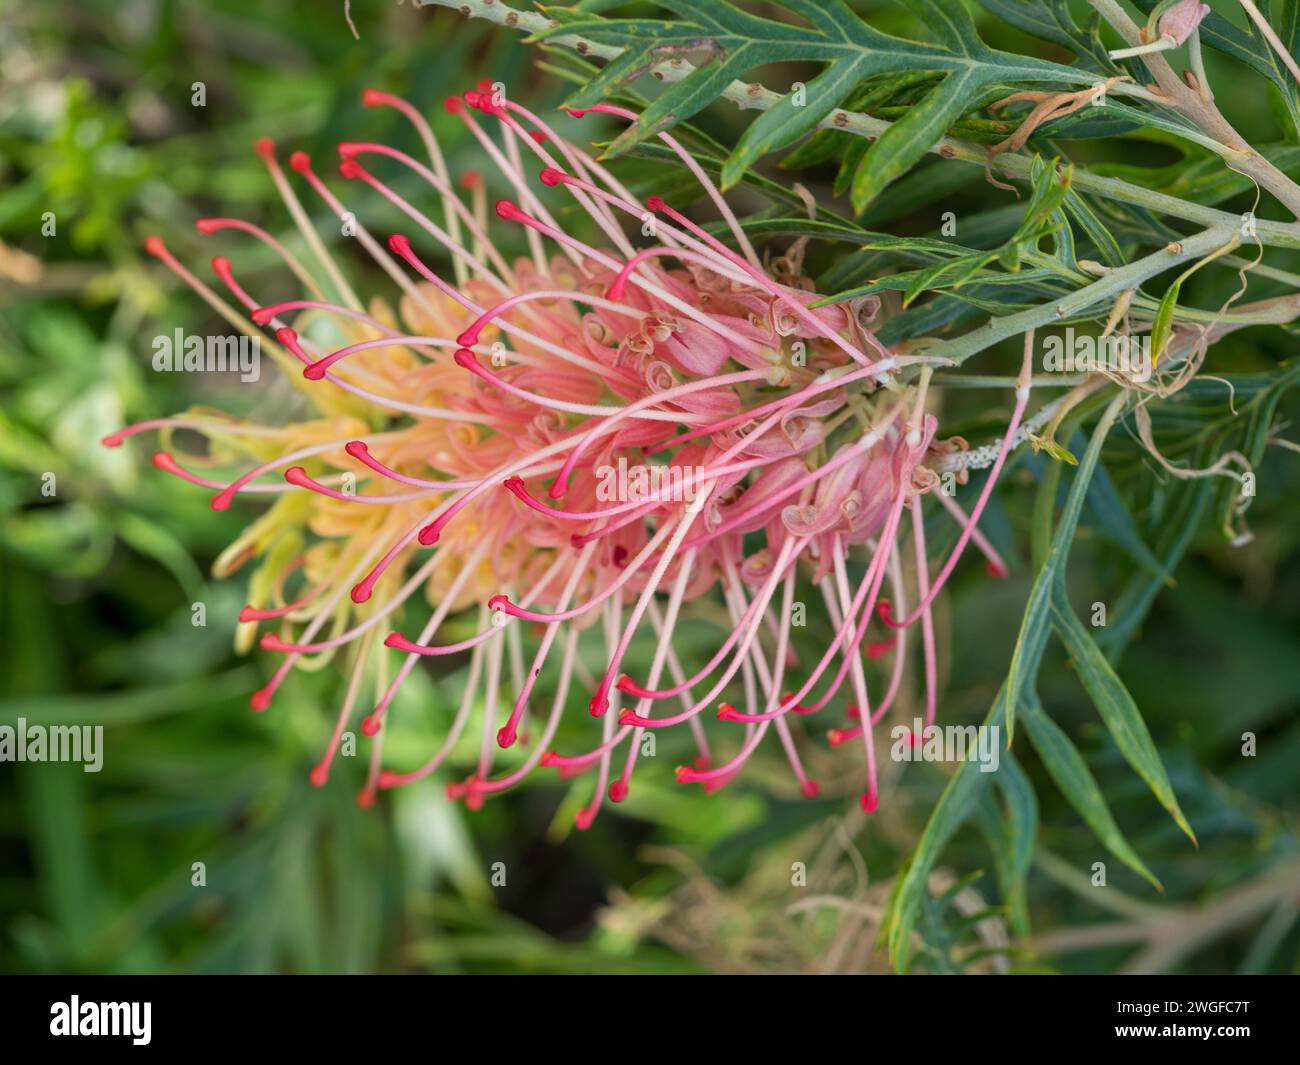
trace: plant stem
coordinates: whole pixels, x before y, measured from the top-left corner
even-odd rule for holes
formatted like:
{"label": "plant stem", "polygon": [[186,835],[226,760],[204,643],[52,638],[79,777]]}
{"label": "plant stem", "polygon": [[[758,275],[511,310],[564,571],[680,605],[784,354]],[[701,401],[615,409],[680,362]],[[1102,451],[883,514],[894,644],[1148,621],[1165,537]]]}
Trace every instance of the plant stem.
{"label": "plant stem", "polygon": [[[1142,57],[1169,106],[1197,125],[1201,130],[1229,149],[1239,154],[1235,162],[1227,165],[1249,177],[1271,193],[1300,219],[1300,187],[1250,146],[1223,116],[1211,99],[1204,98],[1202,92],[1189,86],[1172,68],[1162,53],[1153,52]],[[1089,0],[1102,16],[1131,46],[1143,43],[1140,29],[1117,0]]]}
{"label": "plant stem", "polygon": [[956,339],[936,345],[930,353],[951,359],[958,364],[1004,339],[1079,313],[1097,304],[1118,297],[1121,292],[1133,288],[1177,264],[1205,255],[1226,245],[1237,232],[1236,227],[1214,226],[1200,233],[1165,247],[1122,267],[1115,268],[1096,281],[1051,303],[1035,306],[1012,315],[992,318],[984,325]]}

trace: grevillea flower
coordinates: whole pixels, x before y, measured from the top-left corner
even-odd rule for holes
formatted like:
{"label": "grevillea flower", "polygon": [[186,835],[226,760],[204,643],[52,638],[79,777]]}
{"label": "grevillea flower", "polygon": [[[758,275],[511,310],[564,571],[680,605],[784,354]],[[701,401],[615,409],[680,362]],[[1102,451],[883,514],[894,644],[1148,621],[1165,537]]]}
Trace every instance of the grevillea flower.
{"label": "grevillea flower", "polygon": [[[773,732],[805,797],[819,793],[802,766],[792,716],[844,714],[830,742],[857,746],[864,764],[863,808],[878,804],[875,729],[896,699],[918,628],[929,726],[935,721],[936,675],[931,603],[972,538],[1000,574],[1005,567],[976,527],[1029,398],[1025,371],[1002,442],[971,453],[960,440],[940,442],[925,403],[935,356],[895,354],[873,336],[874,300],[821,307],[801,268],[803,244],[763,261],[703,168],[668,133],[658,135],[700,182],[720,214],[727,243],[654,196],[643,202],[589,154],[521,105],[475,91],[446,101],[515,191],[488,216],[485,181],[465,173],[458,193],[428,122],[407,101],[369,90],[365,104],[397,109],[417,130],[427,161],[375,142],[341,143],[340,177],[403,211],[419,235],[376,239],[300,151],[289,157],[290,179],[269,140],[256,146],[309,251],[306,263],[260,227],[227,217],[199,220],[201,233],[262,243],[281,260],[300,291],[287,299],[247,291],[224,255],[211,260],[225,296],[181,264],[155,236],[145,246],[235,328],[262,339],[315,415],[273,427],[201,410],[127,427],[104,440],[110,447],[148,429],[164,433],[155,466],[213,492],[213,509],[227,509],[239,494],[273,501],[216,563],[218,577],[257,560],[237,639],[282,657],[276,672],[250,703],[263,712],[294,668],[317,668],[343,649],[350,673],[329,743],[310,780],[323,787],[350,722],[371,741],[370,769],[358,801],[429,775],[480,728],[477,764],[447,792],[474,807],[543,766],[568,777],[593,772],[592,798],[576,818],[586,828],[604,800],[626,797],[647,731],[685,726],[698,754],[676,779],[711,791],[726,785]],[[381,748],[395,693],[422,658],[468,654],[467,688],[444,742],[415,772],[384,770]],[[397,304],[360,298],[312,226],[295,185],[318,197],[396,287]],[[921,506],[935,495],[962,528],[953,552],[931,576]],[[835,634],[818,659],[800,662],[791,639],[793,616],[809,594]],[[696,670],[682,662],[676,626],[690,612],[729,619]],[[935,486],[945,470],[964,482],[972,456],[993,467],[969,516]],[[597,719],[588,749],[553,750],[560,720],[576,705]],[[605,493],[609,470],[657,471],[646,492]],[[500,226],[521,227],[531,255],[508,262],[491,235]],[[363,673],[389,656],[396,668],[374,704],[363,704]],[[575,208],[591,220],[604,246],[591,246],[556,221]],[[477,611],[473,636],[435,643],[446,618]],[[630,676],[623,659],[640,631],[654,648],[645,672]],[[887,690],[872,697],[863,660],[892,655]],[[417,176],[437,209],[404,198],[389,181]],[[414,638],[394,627],[424,598],[433,612]],[[207,438],[203,454],[179,454],[172,439],[183,428]],[[537,679],[554,670],[549,706],[532,705]],[[916,566],[919,602],[906,604],[903,570]],[[451,260],[446,276],[429,266],[430,251]],[[632,122],[634,113],[603,105],[592,110]]]}

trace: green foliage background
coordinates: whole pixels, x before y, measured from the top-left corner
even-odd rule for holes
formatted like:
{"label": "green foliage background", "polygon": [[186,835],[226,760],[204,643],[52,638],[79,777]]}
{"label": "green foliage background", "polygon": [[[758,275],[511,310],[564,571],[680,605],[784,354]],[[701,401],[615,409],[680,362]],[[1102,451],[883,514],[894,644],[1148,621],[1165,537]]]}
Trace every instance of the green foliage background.
{"label": "green foliage background", "polygon": [[[548,775],[473,814],[443,799],[440,780],[385,794],[373,811],[357,810],[347,772],[321,792],[306,783],[340,690],[331,672],[295,677],[266,716],[249,714],[245,698],[270,671],[264,654],[238,659],[230,648],[243,585],[208,581],[208,566],[253,510],[210,511],[206,495],[148,468],[143,447],[100,448],[104,432],[196,402],[246,409],[244,391],[151,372],[149,337],[176,327],[202,332],[204,309],[140,251],[144,235],[159,231],[184,261],[202,265],[214,249],[191,228],[193,218],[225,213],[279,228],[283,218],[251,143],[264,134],[326,162],[340,139],[410,139],[402,126],[359,105],[368,85],[403,93],[430,115],[456,169],[482,164],[466,133],[441,112],[441,98],[489,77],[542,114],[572,90],[573,61],[455,12],[354,0],[355,41],[339,3],[156,0],[0,3],[0,721],[103,723],[107,749],[101,774],[66,766],[0,764],[0,972],[887,971],[876,942],[889,896],[949,778],[944,767],[910,766],[869,823],[856,812],[849,759],[814,755],[825,799],[799,800],[773,761],[710,798],[639,779],[634,800],[575,834],[569,789]],[[1296,837],[1300,688],[1300,474],[1293,454],[1272,447],[1261,464],[1251,546],[1229,549],[1218,529],[1215,500],[1159,476],[1129,431],[1115,431],[1100,454],[1105,472],[1083,507],[1068,570],[1068,594],[1081,610],[1134,584],[1133,539],[1184,559],[1150,611],[1108,651],[1146,721],[1199,846],[1194,848],[1122,758],[1059,644],[1049,644],[1037,685],[1044,709],[1083,754],[1117,826],[1165,891],[1111,857],[1021,737],[1014,748],[1027,785],[1006,809],[982,806],[937,856],[912,939],[919,969],[1294,971],[1300,954],[1300,857]],[[944,722],[981,721],[1005,677],[1030,587],[1031,514],[1061,470],[1043,454],[1018,461],[987,522],[1018,563],[1007,582],[965,565],[940,610]],[[841,148],[757,168],[785,186],[796,177],[842,217],[893,236],[930,236],[950,209],[975,247],[996,249],[1021,222],[1027,205],[985,183],[978,167],[932,159],[872,203],[833,197]],[[1295,342],[1288,330],[1246,329],[1214,347],[1206,373],[1236,375],[1239,409],[1272,387]],[[1084,140],[1072,155],[1102,171],[1180,165],[1167,142]],[[1286,100],[1228,92],[1219,103],[1252,143],[1288,142]],[[986,441],[1005,420],[1005,395],[969,390],[951,402],[944,429]],[[1199,382],[1180,411],[1211,445],[1233,429],[1224,386]],[[1067,65],[1072,55],[989,16],[986,5],[971,8],[989,45]],[[862,283],[881,263],[830,243],[812,253],[830,293]],[[633,151],[617,165],[639,187],[684,196],[681,174],[651,153]],[[884,32],[935,40],[916,6],[855,3]],[[734,147],[750,120],[725,102],[697,114],[694,136]],[[455,675],[416,674],[404,702],[443,708],[457,697]],[[1191,306],[1217,306],[1237,282],[1228,270],[1189,283]],[[980,356],[976,372],[1010,373],[1016,355],[1000,349]],[[734,197],[748,211],[764,209],[764,186],[747,178]],[[1232,87],[1243,68],[1215,55],[1211,80]],[[1254,197],[1229,187],[1218,205],[1247,211]],[[778,85],[806,71],[789,63],[767,70]],[[1025,842],[1037,842],[1023,882],[1002,864],[1030,859]],[[1096,861],[1108,862],[1108,888],[1088,884]],[[808,866],[808,887],[791,886],[792,864]],[[39,235],[44,211],[57,215],[57,236]],[[1258,755],[1241,757],[1246,730],[1258,734]],[[509,871],[504,889],[488,883],[493,862]],[[206,863],[207,887],[191,886],[193,862]],[[207,627],[190,624],[195,601],[207,603]],[[190,105],[194,82],[207,84],[207,106]],[[255,255],[241,274],[275,276]],[[57,497],[40,494],[43,474],[56,475]],[[1292,251],[1268,262],[1300,271]],[[1083,456],[1090,424],[1068,446]],[[1251,299],[1280,291],[1253,281]],[[1276,419],[1295,417],[1287,396]],[[1287,217],[1269,202],[1260,217]]]}

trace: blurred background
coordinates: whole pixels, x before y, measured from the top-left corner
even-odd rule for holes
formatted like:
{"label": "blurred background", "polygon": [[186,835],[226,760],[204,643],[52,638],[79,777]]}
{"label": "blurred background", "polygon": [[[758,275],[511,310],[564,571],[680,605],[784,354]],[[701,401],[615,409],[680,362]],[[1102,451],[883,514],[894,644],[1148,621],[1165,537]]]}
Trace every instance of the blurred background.
{"label": "blurred background", "polygon": [[[250,714],[246,698],[271,672],[266,654],[233,654],[234,617],[246,599],[242,578],[210,580],[212,562],[257,510],[249,503],[215,514],[206,494],[149,468],[146,436],[110,452],[98,440],[121,425],[199,404],[265,413],[269,396],[203,375],[153,373],[151,337],[175,329],[208,332],[206,308],[140,249],[154,231],[203,275],[214,246],[193,231],[192,219],[217,213],[283,229],[284,215],[252,146],[260,135],[311,153],[324,173],[339,139],[382,140],[416,150],[399,117],[362,108],[360,90],[376,86],[414,100],[435,125],[455,171],[484,165],[478,149],[440,101],[489,77],[544,115],[566,94],[565,64],[506,31],[439,8],[353,0],[354,39],[341,0],[92,0],[0,3],[0,722],[103,724],[104,768],[0,763],[0,972],[764,972],[887,971],[873,944],[890,890],[946,780],[943,766],[888,767],[887,799],[870,823],[856,810],[855,760],[828,750],[817,726],[805,745],[824,797],[800,800],[774,757],[712,797],[676,787],[662,764],[586,834],[570,830],[579,793],[547,772],[474,813],[443,798],[444,776],[382,795],[371,811],[353,803],[362,768],[344,763],[327,789],[312,789],[306,775],[327,737],[341,686],[332,670],[294,676],[267,715]],[[1022,745],[1016,751],[1038,797],[1039,825],[1027,900],[1033,936],[1014,936],[989,849],[975,820],[945,850],[918,933],[919,966],[930,971],[1292,972],[1300,955],[1297,769],[1300,764],[1300,464],[1276,447],[1261,465],[1249,547],[1232,550],[1201,509],[1174,586],[1164,589],[1122,659],[1121,672],[1144,714],[1201,846],[1193,848],[1124,764],[1056,648],[1039,678],[1044,701],[1084,753],[1124,833],[1167,888],[1163,896],[1113,860],[1104,892],[1088,881],[1105,852]],[[944,722],[979,722],[1002,679],[1028,588],[1026,534],[1039,458],[1014,468],[989,525],[1016,564],[1010,581],[989,582],[978,565],[966,565],[939,607]],[[1115,434],[1106,461],[1143,534],[1155,537],[1188,520],[1127,434]],[[1071,584],[1086,601],[1120,582],[1103,500],[1092,500],[1071,564]],[[1294,354],[1295,337],[1278,328],[1244,330],[1213,350],[1215,372],[1261,373]],[[416,671],[402,700],[433,717],[408,742],[426,751],[461,683],[456,663],[438,673]],[[943,190],[943,209],[990,219],[1011,202],[970,166]],[[983,441],[1006,416],[982,395],[952,409],[952,429]],[[1223,107],[1253,142],[1281,136],[1270,110],[1230,97]],[[1069,62],[1069,55],[980,15],[987,41]],[[899,206],[887,231],[924,234],[936,226],[934,202]],[[621,160],[627,179],[660,189],[680,178],[660,162]],[[724,144],[734,143],[745,116],[716,106],[698,124]],[[886,2],[854,4],[896,31],[925,32],[902,8]],[[277,276],[272,263],[241,243],[241,279]],[[833,165],[798,175],[825,202],[832,202]],[[982,372],[1003,372],[1012,362],[991,352]],[[1242,757],[1244,731],[1257,734],[1258,754]],[[193,603],[206,603],[207,625],[192,625]],[[505,886],[490,883],[496,862],[506,863]],[[387,292],[357,261],[369,291]],[[811,624],[809,647],[828,636]]]}

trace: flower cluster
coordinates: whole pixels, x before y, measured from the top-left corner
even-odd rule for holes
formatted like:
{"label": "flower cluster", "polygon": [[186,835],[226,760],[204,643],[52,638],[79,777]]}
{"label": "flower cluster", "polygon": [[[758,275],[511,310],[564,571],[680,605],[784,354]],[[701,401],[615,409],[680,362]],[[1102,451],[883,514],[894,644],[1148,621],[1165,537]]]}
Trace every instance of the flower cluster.
{"label": "flower cluster", "polygon": [[[489,214],[485,180],[472,171],[453,181],[428,121],[405,100],[368,90],[366,105],[396,109],[415,127],[427,160],[372,142],[341,143],[339,173],[407,215],[420,236],[373,237],[300,151],[283,168],[269,140],[256,147],[310,254],[306,263],[269,232],[236,218],[200,219],[201,233],[251,237],[279,257],[299,290],[294,298],[268,302],[243,288],[224,255],[211,260],[224,295],[183,266],[155,236],[145,246],[241,333],[261,338],[313,414],[268,427],[203,409],[130,426],[104,440],[110,447],[149,429],[164,435],[155,466],[211,491],[218,511],[245,493],[273,501],[217,562],[219,577],[257,560],[238,638],[282,657],[276,672],[250,702],[262,712],[294,668],[317,668],[342,650],[350,673],[330,742],[310,778],[323,786],[351,722],[371,741],[371,767],[359,801],[435,772],[480,717],[477,764],[447,792],[474,807],[543,766],[596,778],[577,824],[586,828],[604,801],[625,799],[648,730],[687,726],[699,754],[676,778],[711,791],[727,784],[773,731],[805,796],[819,793],[802,765],[792,720],[834,705],[848,720],[829,732],[832,744],[858,744],[865,765],[864,810],[879,802],[873,732],[899,693],[912,633],[919,628],[929,726],[935,719],[934,598],[972,539],[999,573],[1006,570],[976,526],[1028,402],[1028,375],[1022,374],[1011,421],[970,515],[935,485],[964,443],[940,440],[925,404],[935,357],[891,352],[871,332],[879,306],[872,299],[823,306],[802,272],[802,243],[765,262],[702,167],[669,133],[658,137],[698,179],[721,218],[715,234],[656,197],[640,200],[598,161],[520,104],[484,90],[446,101],[514,191]],[[466,691],[441,747],[415,772],[384,770],[380,747],[395,693],[423,657],[468,656]],[[397,303],[361,299],[311,223],[297,190],[307,186],[396,287]],[[790,635],[807,590],[824,610],[834,635],[817,661],[800,662]],[[936,497],[962,527],[955,549],[932,576],[921,506]],[[625,500],[600,491],[605,470],[632,466],[679,474],[695,487],[684,498],[667,476]],[[716,646],[688,656],[674,637],[680,619],[708,604],[707,616],[726,620]],[[575,701],[601,723],[589,750],[553,750],[561,718]],[[363,677],[380,657],[397,654],[401,662],[375,704],[362,706]],[[378,174],[416,176],[439,209],[429,214]],[[521,227],[531,254],[509,262],[492,233],[500,226]],[[892,655],[887,690],[871,701],[864,660]],[[477,610],[474,636],[435,643],[447,618]],[[643,675],[629,676],[623,661],[638,632],[654,649]],[[423,596],[432,612],[414,638],[393,627]],[[555,671],[549,708],[532,705],[543,670]],[[181,454],[177,430],[201,433],[207,448]],[[581,648],[603,642],[602,668],[588,672]],[[582,217],[581,232],[602,234],[596,247],[556,218]],[[908,607],[903,570],[914,567],[919,601]],[[605,105],[591,109],[630,122],[636,114]]]}

